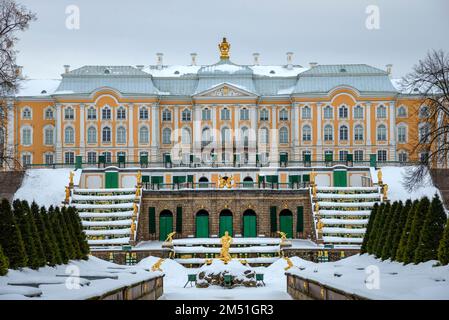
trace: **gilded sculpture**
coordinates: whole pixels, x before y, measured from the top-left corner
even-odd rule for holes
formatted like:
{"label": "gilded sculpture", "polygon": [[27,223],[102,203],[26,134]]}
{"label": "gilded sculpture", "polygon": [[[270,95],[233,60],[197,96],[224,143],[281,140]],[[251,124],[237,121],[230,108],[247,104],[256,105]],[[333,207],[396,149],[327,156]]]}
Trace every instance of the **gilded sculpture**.
{"label": "gilded sculpture", "polygon": [[173,238],[176,233],[177,232],[172,232],[168,234],[166,239],[165,242],[167,242],[171,244],[173,240]]}
{"label": "gilded sculpture", "polygon": [[229,252],[230,247],[233,241],[232,237],[230,236],[228,231],[225,231],[224,237],[223,235],[221,238],[221,243],[222,247],[220,252],[220,256],[219,259],[223,261],[226,265],[230,260],[231,262],[232,258]]}
{"label": "gilded sculpture", "polygon": [[229,189],[233,187],[232,181],[234,180],[233,176],[227,177],[226,176],[224,177],[220,175],[219,174],[219,178],[218,185],[219,183],[219,188],[223,188],[225,187]]}
{"label": "gilded sculpture", "polygon": [[219,44],[218,45],[220,52],[220,58],[223,59],[229,59],[230,55],[229,57],[230,45],[231,47],[230,43],[228,43],[225,37],[224,37],[221,43]]}

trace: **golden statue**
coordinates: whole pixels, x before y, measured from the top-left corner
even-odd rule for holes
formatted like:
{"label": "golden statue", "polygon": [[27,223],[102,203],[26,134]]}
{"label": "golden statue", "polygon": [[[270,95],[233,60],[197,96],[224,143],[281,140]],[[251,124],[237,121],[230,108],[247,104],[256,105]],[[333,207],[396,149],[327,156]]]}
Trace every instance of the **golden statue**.
{"label": "golden statue", "polygon": [[172,243],[173,237],[176,233],[177,232],[172,232],[168,234],[166,239],[165,242],[167,242]]}
{"label": "golden statue", "polygon": [[135,197],[138,198],[140,197],[141,190],[140,192],[140,188],[139,186],[136,190],[136,192]]}
{"label": "golden statue", "polygon": [[312,194],[313,198],[316,198],[317,197],[317,193],[316,186],[314,183],[312,186]]}
{"label": "golden statue", "polygon": [[139,188],[142,184],[142,175],[140,169],[137,173],[137,185]]}
{"label": "golden statue", "polygon": [[385,184],[382,186],[382,190],[384,199],[387,199],[388,186],[389,185]]}
{"label": "golden statue", "polygon": [[233,187],[232,182],[234,179],[232,175],[229,177],[222,177],[220,174],[219,176],[219,188],[223,188],[225,187],[229,189]]}
{"label": "golden statue", "polygon": [[161,258],[151,267],[151,271],[154,272],[158,271],[162,272],[161,265],[165,259]]}
{"label": "golden statue", "polygon": [[211,265],[212,263],[212,259],[206,259],[205,261],[206,265]]}
{"label": "golden statue", "polygon": [[315,180],[317,173],[313,171],[310,173],[310,183],[311,185],[315,185]]}
{"label": "golden statue", "polygon": [[292,267],[293,267],[293,264],[290,258],[288,257],[282,257],[286,260],[287,263],[287,267],[284,268],[285,272],[286,271]]}
{"label": "golden statue", "polygon": [[280,235],[281,239],[281,244],[285,242],[287,240],[287,236],[285,232],[279,231],[276,232]]}
{"label": "golden statue", "polygon": [[322,231],[322,229],[324,226],[324,225],[321,220],[322,219],[318,219],[317,224],[317,229],[320,231]]}
{"label": "golden statue", "polygon": [[378,179],[378,183],[379,185],[383,183],[382,178],[382,172],[380,168],[379,169],[377,173]]}
{"label": "golden statue", "polygon": [[136,203],[133,203],[133,214],[136,215],[137,215],[138,211],[138,207]]}
{"label": "golden statue", "polygon": [[68,203],[70,199],[71,192],[69,187],[67,185],[65,188],[65,202]]}
{"label": "golden statue", "polygon": [[72,187],[73,187],[74,183],[73,184],[74,172],[72,171],[70,171],[69,176],[69,186]]}
{"label": "golden statue", "polygon": [[219,44],[218,45],[220,52],[220,58],[223,59],[229,59],[229,55],[230,45],[231,47],[230,43],[228,43],[225,37],[224,37],[221,43]]}
{"label": "golden statue", "polygon": [[317,201],[314,206],[314,210],[316,213],[317,215],[319,212],[319,204]]}
{"label": "golden statue", "polygon": [[221,238],[221,243],[222,247],[220,253],[219,259],[223,261],[226,265],[231,259],[232,261],[232,258],[229,252],[230,247],[233,241],[232,237],[230,236],[228,231],[225,231],[224,237],[223,235]]}
{"label": "golden statue", "polygon": [[136,226],[134,219],[133,218],[131,225],[131,238],[133,238],[135,232]]}

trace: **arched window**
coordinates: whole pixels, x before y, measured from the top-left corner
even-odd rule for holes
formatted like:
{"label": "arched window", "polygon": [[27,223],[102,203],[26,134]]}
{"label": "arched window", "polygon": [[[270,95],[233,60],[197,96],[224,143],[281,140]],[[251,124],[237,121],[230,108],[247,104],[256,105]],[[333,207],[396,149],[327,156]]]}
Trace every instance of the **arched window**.
{"label": "arched window", "polygon": [[28,120],[30,120],[32,117],[32,113],[31,108],[27,107],[22,110],[22,118]]}
{"label": "arched window", "polygon": [[221,111],[221,120],[230,120],[230,110],[227,108],[223,108]]}
{"label": "arched window", "polygon": [[425,118],[429,117],[429,108],[426,106],[424,105],[420,107],[419,116],[421,118]]}
{"label": "arched window", "polygon": [[311,108],[308,106],[304,106],[302,109],[302,119],[311,119],[312,115],[311,114]]}
{"label": "arched window", "polygon": [[207,128],[203,128],[202,133],[202,146],[205,146],[211,143],[212,139],[211,135],[211,131],[210,129],[206,127]]}
{"label": "arched window", "polygon": [[111,108],[108,106],[106,106],[102,108],[102,119],[105,120],[110,120],[111,118]]}
{"label": "arched window", "polygon": [[241,129],[241,133],[240,140],[244,142],[243,143],[244,147],[248,147],[249,143],[249,131],[247,127],[242,127]]}
{"label": "arched window", "polygon": [[67,120],[73,120],[74,118],[74,109],[72,107],[68,107],[64,109],[64,119]]}
{"label": "arched window", "polygon": [[230,143],[231,139],[231,136],[229,128],[225,127],[224,126],[221,130],[221,140],[222,144],[226,144]]}
{"label": "arched window", "polygon": [[209,108],[205,108],[203,109],[202,110],[202,120],[207,121],[211,120],[211,110]]}
{"label": "arched window", "polygon": [[117,120],[126,120],[126,109],[122,106],[120,106],[117,110]]}
{"label": "arched window", "polygon": [[139,130],[139,142],[143,144],[148,144],[149,142],[149,131],[148,127],[144,126],[142,126]]}
{"label": "arched window", "polygon": [[345,105],[341,105],[343,106],[340,106],[339,111],[339,118],[342,119],[347,119],[348,117],[348,109]]}
{"label": "arched window", "polygon": [[188,109],[184,109],[182,112],[182,120],[183,122],[187,122],[191,121],[191,111]]}
{"label": "arched window", "polygon": [[326,106],[324,109],[324,119],[333,119],[333,110],[331,106]]}
{"label": "arched window", "polygon": [[54,128],[51,126],[46,126],[44,130],[44,144],[47,145],[53,145],[54,143]]}
{"label": "arched window", "polygon": [[354,119],[363,119],[364,117],[364,110],[362,106],[358,105],[354,108]]}
{"label": "arched window", "polygon": [[266,127],[260,129],[260,143],[264,144],[268,144],[269,142],[269,131]]}
{"label": "arched window", "polygon": [[144,106],[142,107],[140,107],[139,112],[139,119],[142,120],[147,120],[149,119],[149,115],[148,108]]}
{"label": "arched window", "polygon": [[333,141],[333,129],[331,125],[327,124],[324,128],[324,141]]}
{"label": "arched window", "polygon": [[348,140],[348,132],[349,134],[348,127],[345,125],[344,125],[340,127],[339,132],[339,140],[346,141]]}
{"label": "arched window", "polygon": [[286,127],[282,127],[279,131],[279,143],[282,144],[287,144],[289,141],[288,129]]}
{"label": "arched window", "polygon": [[312,131],[310,126],[309,125],[305,125],[303,128],[302,136],[302,140],[305,141],[311,141],[312,139]]}
{"label": "arched window", "polygon": [[419,139],[420,143],[428,143],[430,138],[429,134],[430,132],[430,128],[428,123],[423,123],[419,125]]}
{"label": "arched window", "polygon": [[171,111],[168,109],[164,109],[162,113],[162,121],[171,121]]}
{"label": "arched window", "polygon": [[387,110],[385,106],[383,105],[379,105],[377,108],[377,118],[379,119],[383,119],[387,118]]}
{"label": "arched window", "polygon": [[26,127],[22,128],[22,145],[26,146],[30,146],[32,143],[32,129],[29,127]]}
{"label": "arched window", "polygon": [[407,129],[406,125],[401,125],[396,129],[398,130],[397,132],[398,142],[401,143],[406,143],[407,141]]}
{"label": "arched window", "polygon": [[398,108],[398,112],[397,116],[400,117],[407,117],[407,111],[405,106],[401,106]]}
{"label": "arched window", "polygon": [[287,121],[288,119],[288,110],[286,109],[282,109],[279,114],[279,120],[282,121]]}
{"label": "arched window", "polygon": [[182,144],[191,144],[191,138],[190,129],[186,128],[183,128],[182,130],[182,134],[181,138]]}
{"label": "arched window", "polygon": [[249,120],[249,110],[247,108],[244,108],[240,109],[240,120]]}
{"label": "arched window", "polygon": [[387,139],[387,130],[385,125],[382,124],[377,127],[377,140],[380,141],[386,141]]}
{"label": "arched window", "polygon": [[65,127],[64,139],[65,143],[69,144],[73,144],[75,141],[75,136],[74,129],[71,127],[67,127],[66,129]]}
{"label": "arched window", "polygon": [[97,116],[96,114],[96,110],[95,107],[92,106],[88,108],[87,113],[87,119],[90,120],[96,120]]}
{"label": "arched window", "polygon": [[52,108],[47,108],[45,111],[45,119],[48,120],[53,120],[54,118],[54,113]]}
{"label": "arched window", "polygon": [[87,133],[87,143],[94,144],[92,143],[97,143],[97,131],[95,127],[89,127]]}
{"label": "arched window", "polygon": [[399,162],[403,162],[404,163],[408,161],[408,153],[404,151],[402,151],[398,153],[398,158]]}
{"label": "arched window", "polygon": [[117,128],[117,143],[120,144],[125,144],[127,139],[126,134],[126,128],[121,126]]}
{"label": "arched window", "polygon": [[364,130],[362,126],[363,125],[356,125],[354,128],[354,140],[357,141],[363,141],[364,139]]}
{"label": "arched window", "polygon": [[166,144],[171,144],[171,129],[167,128],[164,128],[163,131],[162,138],[163,142],[161,143]]}
{"label": "arched window", "polygon": [[111,141],[111,129],[108,127],[104,127],[102,130],[102,142],[105,143],[110,143]]}
{"label": "arched window", "polygon": [[269,119],[269,111],[266,109],[262,109],[260,112],[260,121],[268,121]]}

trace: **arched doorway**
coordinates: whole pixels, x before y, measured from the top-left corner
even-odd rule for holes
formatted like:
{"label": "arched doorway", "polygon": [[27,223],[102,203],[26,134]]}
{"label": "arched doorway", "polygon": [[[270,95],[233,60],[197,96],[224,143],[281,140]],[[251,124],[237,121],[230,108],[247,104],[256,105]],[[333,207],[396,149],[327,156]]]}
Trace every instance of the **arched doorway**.
{"label": "arched doorway", "polygon": [[233,237],[233,216],[231,211],[227,209],[225,209],[221,211],[219,218],[219,237],[222,237],[225,233],[225,231],[228,231],[229,235]]}
{"label": "arched doorway", "polygon": [[252,178],[248,176],[243,179],[243,187],[246,188],[253,188],[254,186],[254,182]]}
{"label": "arched doorway", "polygon": [[208,238],[209,236],[209,213],[205,210],[201,210],[197,212],[196,217],[196,237],[199,238]]}
{"label": "arched doorway", "polygon": [[243,213],[243,237],[256,237],[257,235],[257,218],[256,214],[253,210],[249,209]]}
{"label": "arched doorway", "polygon": [[159,240],[162,241],[166,240],[167,237],[169,233],[173,232],[173,215],[171,211],[167,210],[163,210],[160,214],[159,221]]}
{"label": "arched doorway", "polygon": [[287,237],[288,238],[292,238],[293,234],[293,215],[291,211],[287,209],[283,209],[280,213],[279,219],[280,231],[286,233]]}
{"label": "arched doorway", "polygon": [[199,188],[208,188],[209,184],[209,181],[207,177],[201,177],[201,179],[200,177],[198,181],[199,183]]}

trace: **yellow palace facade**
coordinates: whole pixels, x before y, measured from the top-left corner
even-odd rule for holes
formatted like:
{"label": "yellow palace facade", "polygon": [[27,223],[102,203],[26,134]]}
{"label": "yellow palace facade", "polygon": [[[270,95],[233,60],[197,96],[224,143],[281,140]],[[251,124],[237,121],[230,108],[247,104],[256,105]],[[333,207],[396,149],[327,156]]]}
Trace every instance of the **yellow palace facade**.
{"label": "yellow palace facade", "polygon": [[174,167],[257,167],[272,166],[285,167],[334,161],[343,162],[405,162],[417,159],[421,155],[413,153],[413,147],[426,125],[420,122],[419,100],[416,96],[399,92],[390,78],[390,66],[385,71],[363,64],[329,65],[311,64],[306,68],[292,63],[292,54],[288,52],[286,64],[274,66],[259,65],[259,54],[254,54],[254,65],[239,65],[230,61],[229,54],[230,45],[225,39],[219,46],[221,59],[213,65],[197,65],[194,53],[190,65],[164,65],[162,53],[157,55],[157,65],[143,66],[86,66],[73,70],[67,65],[60,80],[24,80],[20,93],[3,101],[7,106],[7,124],[1,133],[3,152],[10,152],[25,166],[76,164],[121,163],[127,166],[139,164],[151,167],[167,166]]}

